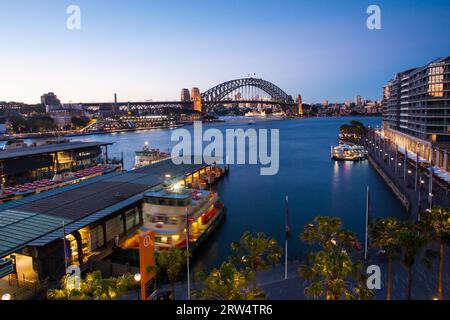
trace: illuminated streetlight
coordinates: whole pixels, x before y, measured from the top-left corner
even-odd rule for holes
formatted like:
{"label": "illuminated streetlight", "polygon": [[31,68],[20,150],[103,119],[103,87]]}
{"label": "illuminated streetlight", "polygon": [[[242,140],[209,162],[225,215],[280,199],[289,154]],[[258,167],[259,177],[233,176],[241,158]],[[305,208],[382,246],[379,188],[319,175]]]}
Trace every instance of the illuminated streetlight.
{"label": "illuminated streetlight", "polygon": [[177,192],[178,191],[181,189],[181,184],[177,182],[177,183],[174,184],[172,188],[173,190],[173,191]]}
{"label": "illuminated streetlight", "polygon": [[2,295],[1,300],[11,300],[12,296],[10,295],[12,294],[6,293]]}
{"label": "illuminated streetlight", "polygon": [[136,273],[134,276],[135,283],[136,281],[137,283],[141,281],[141,274],[140,273]]}
{"label": "illuminated streetlight", "polygon": [[412,171],[410,169],[406,172],[408,172],[408,187],[411,187],[411,175]]}
{"label": "illuminated streetlight", "polygon": [[134,276],[135,284],[136,282],[137,294],[137,300],[140,300],[140,289],[141,275],[140,273],[136,273]]}

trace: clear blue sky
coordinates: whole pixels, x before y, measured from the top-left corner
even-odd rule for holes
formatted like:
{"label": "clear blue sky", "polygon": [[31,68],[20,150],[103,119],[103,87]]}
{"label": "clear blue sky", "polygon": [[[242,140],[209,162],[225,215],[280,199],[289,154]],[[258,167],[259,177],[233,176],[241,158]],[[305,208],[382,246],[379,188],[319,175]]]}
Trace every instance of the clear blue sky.
{"label": "clear blue sky", "polygon": [[[199,86],[202,92],[221,82],[255,73],[259,77],[273,82],[292,95],[301,93],[305,102],[343,101],[359,94],[365,98],[380,99],[381,87],[398,71],[425,64],[441,56],[450,55],[450,2],[434,0],[386,1],[345,0],[341,1],[263,0],[145,0],[112,1],[102,0],[39,0],[0,0],[0,100],[37,102],[43,92],[53,91],[64,101],[111,101],[116,91],[120,100],[173,99],[178,98],[181,87]],[[370,3],[381,6],[382,30],[368,30],[366,26],[366,9]],[[81,30],[71,31],[66,28],[66,7],[75,3],[81,7]]]}

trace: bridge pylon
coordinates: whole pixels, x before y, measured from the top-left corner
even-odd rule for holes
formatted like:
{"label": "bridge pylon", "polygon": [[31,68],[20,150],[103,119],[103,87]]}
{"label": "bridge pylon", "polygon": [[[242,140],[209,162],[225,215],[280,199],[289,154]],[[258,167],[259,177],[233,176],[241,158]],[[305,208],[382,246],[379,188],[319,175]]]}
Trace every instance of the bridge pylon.
{"label": "bridge pylon", "polygon": [[202,112],[202,99],[201,94],[199,88],[195,87],[193,87],[191,91],[191,98],[193,101],[193,106],[195,111]]}

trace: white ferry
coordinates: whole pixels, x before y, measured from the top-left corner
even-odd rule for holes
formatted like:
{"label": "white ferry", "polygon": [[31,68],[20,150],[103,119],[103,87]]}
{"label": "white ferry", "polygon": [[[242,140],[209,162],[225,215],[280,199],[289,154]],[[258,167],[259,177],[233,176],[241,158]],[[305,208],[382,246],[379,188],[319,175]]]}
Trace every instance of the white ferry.
{"label": "white ferry", "polygon": [[[188,234],[190,249],[194,249],[204,241],[211,233],[223,218],[225,214],[225,209],[223,204],[219,200],[218,193],[204,190],[187,189],[178,183],[170,187],[164,187],[148,192],[144,195],[143,212],[143,229],[152,231],[155,235],[155,249],[158,251],[172,247],[185,248]],[[189,232],[185,232],[188,228]]]}
{"label": "white ferry", "polygon": [[255,111],[250,111],[246,113],[245,112],[245,117],[266,117],[267,115],[265,111],[263,109],[261,112]]}
{"label": "white ferry", "polygon": [[331,158],[335,160],[354,161],[359,161],[365,159],[367,155],[367,152],[363,146],[344,144],[340,144],[337,146],[331,147]]}
{"label": "white ferry", "polygon": [[158,149],[150,148],[148,142],[145,142],[145,144],[142,150],[138,151],[135,152],[135,163],[134,168],[136,169],[145,166],[147,166],[160,161],[166,159],[170,157],[169,153],[160,152],[160,150]]}

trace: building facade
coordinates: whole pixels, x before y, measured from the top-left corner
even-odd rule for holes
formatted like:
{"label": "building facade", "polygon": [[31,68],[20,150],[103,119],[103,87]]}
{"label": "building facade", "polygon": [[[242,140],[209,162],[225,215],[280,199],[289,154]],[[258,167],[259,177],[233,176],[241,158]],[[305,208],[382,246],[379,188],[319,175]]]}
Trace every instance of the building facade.
{"label": "building facade", "polygon": [[41,97],[41,103],[45,106],[46,110],[46,112],[49,112],[61,108],[61,102],[53,92],[48,92],[50,93],[43,94]]}
{"label": "building facade", "polygon": [[399,73],[383,87],[383,135],[388,138],[399,146],[417,154],[434,166],[449,172],[448,154],[450,149],[450,56],[433,61],[425,66],[412,69]]}
{"label": "building facade", "polygon": [[355,98],[355,104],[357,107],[361,107],[362,105],[362,99],[360,95],[357,95]]}

